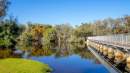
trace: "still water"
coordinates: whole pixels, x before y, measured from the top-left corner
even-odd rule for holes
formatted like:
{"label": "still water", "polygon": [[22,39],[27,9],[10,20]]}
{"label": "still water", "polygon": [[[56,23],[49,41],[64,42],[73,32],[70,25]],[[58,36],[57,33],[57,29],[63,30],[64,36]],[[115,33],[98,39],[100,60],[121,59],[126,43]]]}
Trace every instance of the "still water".
{"label": "still water", "polygon": [[51,73],[108,73],[108,72],[104,67],[104,66],[97,61],[93,58],[94,59],[85,59],[83,58],[79,55],[78,55],[75,54],[71,55],[67,57],[63,57],[57,58],[54,56],[37,57],[30,57],[34,60],[36,60],[44,63],[49,64],[49,66],[53,68],[53,72]]}
{"label": "still water", "polygon": [[[99,62],[91,52],[87,49],[86,45],[82,44],[83,45],[79,44],[74,44],[72,45],[63,45],[59,47],[53,47],[49,45],[50,46],[44,46],[43,48],[37,49],[32,49],[32,47],[26,48],[28,47],[24,47],[25,48],[22,50],[26,49],[30,49],[29,50],[25,50],[29,52],[26,52],[24,53],[21,58],[31,59],[34,60],[48,64],[53,70],[52,73],[109,73],[109,72],[104,66],[104,65]],[[18,55],[18,56],[14,54],[15,55],[12,55],[8,54],[12,51],[1,51],[0,54],[0,58],[16,57],[20,57],[22,55]],[[22,47],[18,47],[21,49],[24,48]],[[31,53],[30,51],[31,49]]]}
{"label": "still water", "polygon": [[51,73],[109,73],[105,67],[95,58],[96,57],[92,55],[94,54],[91,54],[89,50],[85,47],[80,45],[77,45],[73,46],[72,48],[72,46],[61,48],[56,48],[55,52],[54,50],[53,53],[47,56],[32,56],[28,58],[32,58],[30,59],[38,61],[48,64],[51,67],[53,68],[53,72]]}

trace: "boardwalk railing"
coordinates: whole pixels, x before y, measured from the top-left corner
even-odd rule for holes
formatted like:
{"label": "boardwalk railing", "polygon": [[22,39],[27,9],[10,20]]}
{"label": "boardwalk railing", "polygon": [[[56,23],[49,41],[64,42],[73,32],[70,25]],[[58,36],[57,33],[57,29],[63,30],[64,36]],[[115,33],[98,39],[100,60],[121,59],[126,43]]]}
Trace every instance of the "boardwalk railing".
{"label": "boardwalk railing", "polygon": [[121,47],[125,49],[130,50],[130,34],[120,34],[118,35],[112,35],[104,36],[100,36],[88,37],[88,40],[98,41],[97,42],[106,44],[110,45],[114,45],[118,47]]}

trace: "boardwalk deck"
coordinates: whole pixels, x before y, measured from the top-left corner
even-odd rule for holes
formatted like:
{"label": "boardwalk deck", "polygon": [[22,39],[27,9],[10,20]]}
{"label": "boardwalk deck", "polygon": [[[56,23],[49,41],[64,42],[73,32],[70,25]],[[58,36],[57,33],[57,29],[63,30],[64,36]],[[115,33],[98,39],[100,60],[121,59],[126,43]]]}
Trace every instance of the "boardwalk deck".
{"label": "boardwalk deck", "polygon": [[89,40],[93,40],[101,43],[114,46],[123,48],[128,51],[130,52],[130,35],[126,34],[119,34],[121,35],[116,35],[102,36],[88,37]]}

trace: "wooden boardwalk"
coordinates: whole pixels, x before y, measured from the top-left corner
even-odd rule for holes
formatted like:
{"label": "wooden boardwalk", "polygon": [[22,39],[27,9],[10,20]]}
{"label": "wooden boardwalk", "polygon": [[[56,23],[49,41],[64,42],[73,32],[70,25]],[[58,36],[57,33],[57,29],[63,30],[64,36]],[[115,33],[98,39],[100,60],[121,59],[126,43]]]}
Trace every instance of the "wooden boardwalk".
{"label": "wooden boardwalk", "polygon": [[109,45],[113,45],[112,46],[124,48],[126,51],[130,51],[130,34],[122,34],[118,35],[114,35],[102,36],[88,37],[89,40],[97,41],[97,42]]}
{"label": "wooden boardwalk", "polygon": [[94,50],[92,47],[88,46],[88,48],[95,57],[105,66],[110,73],[123,73],[119,70],[113,65],[109,62],[106,60],[108,59],[106,59]]}

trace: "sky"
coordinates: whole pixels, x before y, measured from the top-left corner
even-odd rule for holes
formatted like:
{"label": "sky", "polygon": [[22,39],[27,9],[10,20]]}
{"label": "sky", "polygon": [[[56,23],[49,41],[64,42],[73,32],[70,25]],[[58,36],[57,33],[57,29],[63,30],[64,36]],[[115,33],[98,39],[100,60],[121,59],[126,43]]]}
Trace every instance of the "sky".
{"label": "sky", "polygon": [[125,15],[130,15],[130,0],[10,0],[11,4],[9,5],[8,14],[8,15],[12,16],[17,17],[19,22],[21,23],[25,23],[30,22],[35,23],[52,24],[52,25],[59,24],[68,23],[72,25],[80,25],[82,23],[89,22],[93,22],[93,21],[110,17],[115,18],[121,17]]}

